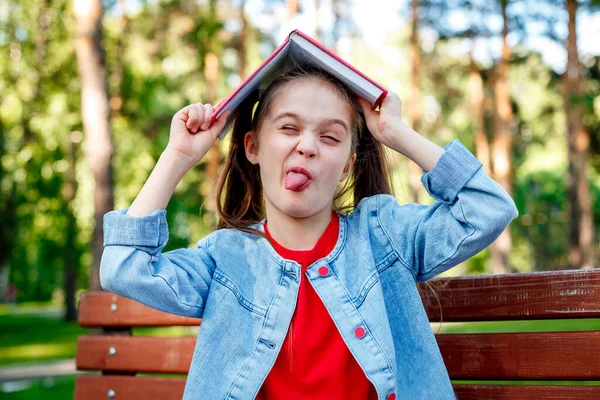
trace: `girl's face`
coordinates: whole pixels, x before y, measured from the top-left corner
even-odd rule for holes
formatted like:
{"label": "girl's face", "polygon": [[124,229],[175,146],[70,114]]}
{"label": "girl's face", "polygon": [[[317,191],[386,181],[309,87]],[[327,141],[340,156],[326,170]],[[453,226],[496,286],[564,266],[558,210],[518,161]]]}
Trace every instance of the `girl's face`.
{"label": "girl's face", "polygon": [[351,154],[351,121],[347,103],[334,90],[329,84],[316,79],[299,78],[277,93],[271,108],[258,133],[250,131],[245,135],[244,142],[247,158],[251,163],[259,165],[267,214],[278,211],[295,218],[304,218],[325,212],[331,213],[333,197],[338,183],[346,179],[351,170],[356,157],[355,153]]}

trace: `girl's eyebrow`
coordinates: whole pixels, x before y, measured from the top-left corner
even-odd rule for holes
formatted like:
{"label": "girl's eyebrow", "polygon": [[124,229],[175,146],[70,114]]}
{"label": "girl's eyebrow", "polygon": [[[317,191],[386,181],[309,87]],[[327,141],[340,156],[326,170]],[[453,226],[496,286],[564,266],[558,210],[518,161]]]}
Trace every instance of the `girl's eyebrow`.
{"label": "girl's eyebrow", "polygon": [[[342,120],[335,118],[324,119],[320,124],[320,126],[325,125],[333,124],[337,124],[341,125],[344,129],[346,132],[348,129],[347,124]],[[291,117],[296,119],[302,122],[304,122],[304,120],[298,115],[292,112],[284,112],[274,117],[272,121],[273,123],[280,119],[287,117]]]}

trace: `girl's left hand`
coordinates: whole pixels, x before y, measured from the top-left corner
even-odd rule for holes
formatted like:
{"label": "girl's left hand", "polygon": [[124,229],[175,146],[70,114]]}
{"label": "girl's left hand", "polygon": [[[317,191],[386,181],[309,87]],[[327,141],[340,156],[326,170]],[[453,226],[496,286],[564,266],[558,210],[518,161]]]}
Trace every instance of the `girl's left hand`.
{"label": "girl's left hand", "polygon": [[395,92],[389,91],[381,105],[379,111],[374,110],[369,102],[363,98],[359,97],[356,99],[363,110],[366,120],[367,126],[374,137],[385,145],[392,148],[393,139],[402,123],[401,114],[402,103],[400,98]]}

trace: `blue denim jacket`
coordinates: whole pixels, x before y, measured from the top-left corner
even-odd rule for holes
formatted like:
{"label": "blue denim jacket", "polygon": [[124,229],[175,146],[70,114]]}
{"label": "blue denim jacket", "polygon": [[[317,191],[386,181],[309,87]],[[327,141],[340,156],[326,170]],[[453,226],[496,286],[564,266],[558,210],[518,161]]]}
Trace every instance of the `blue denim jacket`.
{"label": "blue denim jacket", "polygon": [[[517,214],[514,202],[502,187],[486,175],[479,162],[457,139],[449,144],[432,170],[422,175],[422,183],[435,201],[432,205],[400,204],[391,195],[376,195],[362,200],[352,213],[341,217],[337,243],[330,254],[309,266],[305,274],[329,312],[343,339],[382,400],[394,392],[398,399],[455,399],[449,378],[415,283],[427,280],[478,253],[494,241]],[[281,258],[265,238],[230,229],[217,230],[200,240],[195,247],[162,252],[168,240],[166,210],[162,209],[142,217],[128,216],[125,209],[108,212],[104,217],[104,249],[100,270],[101,285],[107,290],[170,313],[202,319],[184,393],[183,400],[210,399],[254,399],[273,365],[286,335],[297,301],[301,269],[299,263]],[[359,338],[353,334],[357,327],[364,327],[366,334]],[[318,271],[323,265],[329,269],[323,277]],[[345,386],[353,382],[334,382]]]}

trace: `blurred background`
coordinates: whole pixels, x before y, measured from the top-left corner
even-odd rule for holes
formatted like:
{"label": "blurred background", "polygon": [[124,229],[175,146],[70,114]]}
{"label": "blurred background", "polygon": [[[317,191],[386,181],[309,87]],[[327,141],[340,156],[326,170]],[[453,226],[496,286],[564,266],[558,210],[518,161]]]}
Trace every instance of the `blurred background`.
{"label": "blurred background", "polygon": [[[511,193],[521,214],[491,247],[446,274],[495,274],[598,267],[600,231],[600,1],[411,0],[377,2],[365,0],[198,0],[194,1],[90,0],[0,0],[0,399],[72,398],[76,339],[84,330],[77,326],[76,300],[81,290],[100,290],[98,268],[102,250],[102,216],[108,211],[130,206],[168,142],[170,120],[175,112],[189,103],[218,101],[228,95],[297,27],[403,98],[403,118],[420,133],[442,146],[457,137],[483,162],[485,170]],[[227,138],[185,176],[166,209],[171,237],[165,251],[193,245],[216,226],[214,187],[227,147]],[[432,202],[419,182],[421,171],[404,157],[390,153],[395,193],[401,202]]]}

